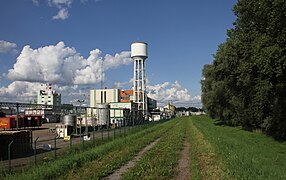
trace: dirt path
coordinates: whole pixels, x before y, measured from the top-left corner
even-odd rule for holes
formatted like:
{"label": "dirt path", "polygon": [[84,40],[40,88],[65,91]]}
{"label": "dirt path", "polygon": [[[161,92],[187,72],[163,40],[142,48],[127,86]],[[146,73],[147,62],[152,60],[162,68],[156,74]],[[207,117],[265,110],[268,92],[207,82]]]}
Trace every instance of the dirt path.
{"label": "dirt path", "polygon": [[186,132],[186,134],[184,140],[183,149],[180,154],[180,159],[179,159],[177,167],[176,166],[175,171],[174,175],[175,175],[174,179],[179,180],[188,180],[190,179],[189,166],[189,154],[190,146],[189,139]]}
{"label": "dirt path", "polygon": [[144,154],[146,152],[152,148],[160,139],[159,137],[158,139],[157,139],[148,145],[138,153],[136,157],[132,160],[131,160],[124,165],[122,166],[113,173],[107,177],[107,179],[112,180],[119,180],[122,174],[126,172],[127,172],[128,169],[133,167],[136,163]]}

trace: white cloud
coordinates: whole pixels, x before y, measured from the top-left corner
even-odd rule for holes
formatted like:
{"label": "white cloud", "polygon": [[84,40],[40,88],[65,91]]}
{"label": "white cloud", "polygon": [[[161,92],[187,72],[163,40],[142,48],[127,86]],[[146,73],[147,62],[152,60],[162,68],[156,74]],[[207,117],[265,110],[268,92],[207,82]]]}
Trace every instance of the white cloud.
{"label": "white cloud", "polygon": [[40,83],[36,83],[24,82],[14,81],[16,82],[12,82],[9,86],[0,88],[0,100],[3,101],[12,101],[27,102],[32,101],[36,98],[36,94],[39,89],[40,91],[41,85]]}
{"label": "white cloud", "polygon": [[[31,82],[15,81],[10,84],[6,87],[4,87],[0,88],[0,101],[9,102],[22,102],[27,103],[33,101],[37,99],[37,93],[39,90],[43,90],[46,88],[45,84],[33,82]],[[62,100],[64,103],[68,103],[77,102],[73,100],[76,99],[82,99],[82,95],[88,93],[88,90],[82,91],[80,86],[75,85],[71,86],[63,86],[53,85],[53,89],[62,94]]]}
{"label": "white cloud", "polygon": [[59,44],[42,47],[37,49],[33,49],[28,45],[24,47],[20,55],[18,56],[17,61],[14,65],[13,69],[10,69],[7,75],[8,79],[15,81],[42,82],[42,83],[49,82],[54,84],[69,85],[90,84],[94,84],[100,82],[103,77],[105,76],[104,71],[123,65],[127,65],[132,63],[132,59],[130,57],[130,52],[125,51],[118,53],[113,56],[108,54],[103,58],[101,55],[101,51],[97,49],[90,51],[90,55],[87,59],[83,58],[74,48],[68,47],[65,46],[64,42],[57,43]]}
{"label": "white cloud", "polygon": [[16,47],[17,49],[17,45],[14,43],[2,40],[0,40],[0,53],[15,53],[17,52]]}
{"label": "white cloud", "polygon": [[73,2],[73,0],[48,0],[48,4],[51,6],[55,6],[60,9],[63,7],[70,7]]}
{"label": "white cloud", "polygon": [[104,63],[103,66],[104,70],[113,69],[111,68],[116,68],[121,65],[128,65],[132,63],[133,61],[130,57],[131,55],[129,51],[123,51],[123,52],[115,54],[115,56],[109,55],[110,54],[105,55],[104,59]]}
{"label": "white cloud", "polygon": [[58,19],[64,20],[68,18],[69,17],[69,13],[67,9],[68,8],[63,8],[61,9],[60,9],[57,15],[53,16],[53,19],[57,20]]}
{"label": "white cloud", "polygon": [[64,20],[68,18],[69,16],[68,8],[70,8],[72,3],[73,3],[73,0],[48,0],[48,2],[49,6],[53,7],[54,6],[58,8],[59,10],[57,14],[58,15],[53,16],[53,19],[58,20]]}
{"label": "white cloud", "polygon": [[[148,95],[150,97],[157,100],[159,106],[165,106],[168,102],[172,101],[174,105],[178,107],[182,106],[187,107],[202,107],[201,100],[201,96],[199,95],[192,97],[189,93],[187,89],[181,87],[181,85],[176,81],[173,83],[169,82],[165,82],[161,84],[153,85],[148,85],[147,88],[149,92]],[[0,101],[10,101],[27,102],[34,101],[37,97],[37,91],[41,89],[45,89],[45,85],[41,83],[33,82],[16,81],[5,87],[0,88]],[[89,98],[89,89],[92,89],[96,87],[92,87],[85,85],[60,85],[54,84],[53,87],[57,92],[62,94],[62,102],[66,103],[70,103],[77,104],[78,99],[85,100],[88,106]]]}
{"label": "white cloud", "polygon": [[164,105],[171,101],[177,106],[190,106],[195,103],[200,103],[200,96],[198,96],[192,97],[189,93],[187,89],[182,87],[177,80],[173,83],[169,82],[165,82],[161,84],[153,85],[147,85],[148,97],[152,98],[156,100],[160,106]]}
{"label": "white cloud", "polygon": [[[71,8],[73,1],[74,0],[46,0],[47,3],[49,7],[55,7],[59,10],[57,14],[52,17],[52,19],[57,20],[64,20],[68,18],[69,18],[69,9]],[[34,5],[39,6],[40,2],[39,0],[30,0],[32,1]],[[81,3],[84,4],[88,2],[90,0],[80,0]],[[100,1],[102,0],[94,0],[95,3]]]}
{"label": "white cloud", "polygon": [[33,4],[37,6],[39,5],[39,0],[32,0]]}

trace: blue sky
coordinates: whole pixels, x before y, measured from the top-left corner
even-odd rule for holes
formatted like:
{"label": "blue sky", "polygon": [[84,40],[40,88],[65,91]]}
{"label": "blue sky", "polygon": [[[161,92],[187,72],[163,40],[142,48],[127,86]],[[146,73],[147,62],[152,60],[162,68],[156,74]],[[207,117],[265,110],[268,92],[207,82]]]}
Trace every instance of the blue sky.
{"label": "blue sky", "polygon": [[[130,51],[130,44],[135,41],[143,41],[148,43],[149,55],[147,62],[147,76],[151,95],[163,104],[171,100],[178,106],[198,106],[200,94],[200,81],[203,64],[211,63],[218,45],[225,41],[227,29],[232,28],[235,17],[232,11],[235,0],[222,0],[218,1],[206,0],[197,1],[189,0],[146,0],[142,1],[136,0],[25,0],[1,0],[0,5],[0,76],[0,101],[7,101],[11,100],[26,101],[33,99],[40,83],[52,81],[56,90],[63,94],[63,101],[71,102],[79,96],[92,88],[100,88],[100,77],[95,75],[101,72],[97,63],[90,66],[92,73],[83,68],[90,65],[87,61],[79,67],[82,71],[70,79],[71,83],[63,83],[62,79],[66,79],[66,75],[59,73],[61,80],[50,77],[49,73],[56,73],[68,67],[55,67],[63,65],[64,58],[76,59],[74,61],[83,61],[91,58],[90,51],[97,49],[102,53],[96,52],[100,57],[94,58],[90,61],[104,60],[114,63],[104,70],[104,86],[111,88],[116,87],[126,89],[131,89],[129,82],[133,75],[133,65],[128,59],[128,51]],[[53,65],[58,71],[45,71],[43,61],[53,61],[52,56],[45,58],[37,58],[45,56],[39,54],[46,50],[51,54],[58,49],[62,50],[54,57],[63,59]],[[45,75],[36,77],[38,72],[28,67],[43,68],[40,72]],[[82,73],[90,73],[96,76],[93,80],[86,80],[87,74]],[[61,55],[67,48],[74,49],[69,54]],[[19,64],[15,69],[17,58],[28,65]],[[32,55],[33,50],[37,50],[37,55]],[[24,47],[31,51],[23,51]],[[107,59],[106,54],[110,55]]]}

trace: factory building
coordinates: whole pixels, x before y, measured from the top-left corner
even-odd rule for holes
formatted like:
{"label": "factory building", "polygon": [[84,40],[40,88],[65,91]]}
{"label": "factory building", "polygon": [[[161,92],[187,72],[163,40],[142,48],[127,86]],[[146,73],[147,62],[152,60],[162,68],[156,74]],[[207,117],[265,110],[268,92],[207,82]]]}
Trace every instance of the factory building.
{"label": "factory building", "polygon": [[[110,119],[110,124],[115,124],[118,126],[123,125],[127,121],[130,123],[134,123],[132,122],[134,118],[138,121],[142,121],[143,119],[143,111],[138,109],[138,104],[134,102],[133,97],[134,91],[132,90],[109,89],[97,89],[95,90],[90,90],[90,107],[94,107],[95,108],[100,104],[108,104],[110,109],[109,115]],[[148,99],[148,103],[147,103],[149,111],[150,110],[157,108],[157,104],[156,100],[150,98],[146,98]],[[89,109],[88,112],[89,117],[97,117],[96,113],[97,111]],[[131,119],[126,120],[125,117],[132,117],[132,121]]]}
{"label": "factory building", "polygon": [[96,104],[106,104],[114,102],[119,102],[120,96],[120,90],[118,89],[98,89],[96,90],[90,90],[90,107],[95,107]]}
{"label": "factory building", "polygon": [[50,105],[54,107],[52,108],[31,108],[25,109],[25,115],[27,115],[42,116],[43,122],[58,122],[60,121],[61,105],[61,94],[53,90],[52,85],[53,84],[46,84],[46,88],[38,91],[37,94],[37,104],[44,105]]}
{"label": "factory building", "polygon": [[120,102],[129,102],[133,101],[133,97],[134,91],[132,90],[120,90]]}
{"label": "factory building", "polygon": [[46,90],[39,90],[37,94],[37,104],[47,105],[60,106],[61,104],[61,94],[57,93],[52,89],[52,85],[50,84],[48,84],[46,88]]}
{"label": "factory building", "polygon": [[131,44],[131,57],[134,61],[134,69],[133,86],[132,90],[106,89],[90,90],[90,105],[91,109],[87,112],[91,117],[96,116],[96,111],[91,110],[96,107],[100,104],[105,104],[109,105],[110,110],[109,114],[110,120],[110,124],[115,124],[120,125],[125,123],[125,117],[129,117],[132,116],[132,120],[136,119],[136,122],[138,122],[150,119],[152,115],[151,112],[153,110],[158,106],[156,100],[147,97],[146,88],[146,64],[145,62],[148,56],[147,47],[147,43],[143,42],[135,42]]}

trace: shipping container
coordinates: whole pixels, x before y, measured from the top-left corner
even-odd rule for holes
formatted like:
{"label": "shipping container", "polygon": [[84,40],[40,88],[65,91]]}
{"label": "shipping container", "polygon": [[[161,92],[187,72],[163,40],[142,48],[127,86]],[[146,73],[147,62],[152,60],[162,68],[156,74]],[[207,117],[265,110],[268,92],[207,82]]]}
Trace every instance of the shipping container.
{"label": "shipping container", "polygon": [[[15,128],[17,127],[17,123],[16,116],[7,116],[5,117],[0,117],[0,128],[4,129],[8,129]],[[21,116],[19,116],[18,119],[18,128],[20,128],[24,126],[24,118]]]}

